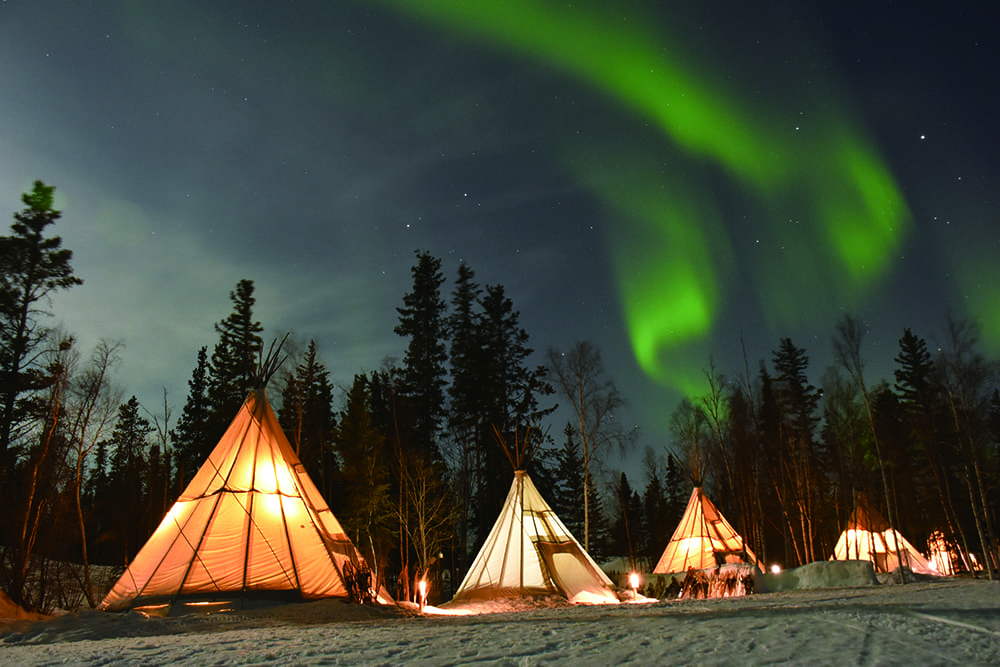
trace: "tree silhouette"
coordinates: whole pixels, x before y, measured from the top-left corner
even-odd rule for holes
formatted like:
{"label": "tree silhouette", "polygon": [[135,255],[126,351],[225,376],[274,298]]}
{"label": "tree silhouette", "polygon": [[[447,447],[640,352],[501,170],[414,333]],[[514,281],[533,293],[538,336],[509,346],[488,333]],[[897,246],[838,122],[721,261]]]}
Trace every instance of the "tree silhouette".
{"label": "tree silhouette", "polygon": [[207,347],[201,347],[198,353],[196,366],[188,383],[189,393],[181,415],[172,436],[176,446],[176,487],[173,495],[179,495],[194,476],[201,465],[207,458],[215,444],[212,438],[211,408],[208,398],[208,368]]}
{"label": "tree silhouette", "polygon": [[392,531],[393,507],[391,496],[390,472],[393,462],[386,447],[386,438],[377,428],[372,415],[372,399],[369,380],[365,375],[357,374],[354,378],[344,409],[340,413],[331,437],[340,460],[340,468],[334,480],[337,492],[326,496],[347,533],[361,551],[371,556],[370,561],[383,571],[395,536]]}
{"label": "tree silhouette", "polygon": [[332,405],[333,393],[327,369],[319,360],[315,340],[310,340],[304,357],[294,370],[286,375],[281,395],[281,406],[278,412],[278,418],[291,442],[292,446],[309,475],[327,498],[331,494],[337,474],[337,462],[332,450],[331,441],[336,423]]}
{"label": "tree silhouette", "polygon": [[147,472],[150,444],[148,437],[154,430],[149,421],[141,415],[141,410],[137,397],[133,396],[119,407],[118,418],[110,437],[110,462],[111,496],[116,499],[111,509],[117,531],[120,563],[129,563],[148,536],[145,532],[143,518],[145,512],[147,496]]}
{"label": "tree silhouette", "polygon": [[41,325],[41,317],[46,314],[40,307],[54,292],[82,284],[82,280],[74,275],[71,263],[73,251],[62,248],[62,239],[57,236],[45,236],[46,229],[61,217],[61,212],[53,209],[55,188],[36,180],[31,192],[21,196],[26,208],[15,214],[10,236],[0,237],[0,476],[10,469],[12,462],[7,455],[12,441],[24,425],[32,420],[34,405],[26,399],[56,380],[41,364],[41,349],[49,334],[49,329]]}
{"label": "tree silhouette", "polygon": [[234,307],[233,312],[225,319],[215,325],[219,338],[212,354],[208,372],[207,396],[210,409],[209,439],[212,446],[221,437],[231,420],[237,413],[255,382],[258,357],[262,349],[261,326],[253,317],[254,297],[254,282],[244,278],[229,295]]}
{"label": "tree silhouette", "polygon": [[446,305],[439,293],[444,280],[440,260],[425,252],[417,252],[417,264],[412,267],[413,283],[412,290],[403,297],[403,307],[397,308],[399,319],[394,331],[397,335],[409,339],[404,355],[400,390],[411,406],[409,429],[413,432],[410,443],[428,454],[433,461],[440,458],[437,439],[445,414],[445,374],[447,324],[445,316]]}

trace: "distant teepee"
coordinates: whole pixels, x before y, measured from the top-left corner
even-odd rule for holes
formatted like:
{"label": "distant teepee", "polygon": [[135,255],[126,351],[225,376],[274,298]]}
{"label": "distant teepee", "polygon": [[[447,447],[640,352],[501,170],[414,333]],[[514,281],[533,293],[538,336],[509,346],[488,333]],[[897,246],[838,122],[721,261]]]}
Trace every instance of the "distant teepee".
{"label": "distant teepee", "polygon": [[[214,611],[241,608],[264,601],[292,601],[334,597],[356,597],[374,586],[359,554],[304,469],[277,422],[263,388],[276,366],[271,359],[262,364],[262,377],[211,454],[99,608],[110,611],[139,608],[153,614],[193,610]],[[380,589],[379,601],[390,601],[388,594]]]}
{"label": "distant teepee", "polygon": [[869,505],[864,494],[859,494],[855,508],[835,547],[831,560],[871,560],[877,572],[890,572],[896,569],[900,563],[897,553],[902,557],[905,566],[915,573],[935,575],[941,574],[934,563],[926,558],[904,537],[897,531],[892,528],[879,512]]}
{"label": "distant teepee", "polygon": [[761,567],[757,558],[700,487],[695,486],[686,509],[680,522],[653,571],[657,574],[664,574],[686,572],[690,567],[698,570],[710,568],[725,562],[746,562]]}

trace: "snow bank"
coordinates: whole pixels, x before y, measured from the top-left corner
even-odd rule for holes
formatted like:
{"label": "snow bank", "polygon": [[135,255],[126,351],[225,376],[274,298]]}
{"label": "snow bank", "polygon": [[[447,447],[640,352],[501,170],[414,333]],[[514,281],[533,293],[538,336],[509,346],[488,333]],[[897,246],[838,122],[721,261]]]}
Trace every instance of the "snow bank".
{"label": "snow bank", "polygon": [[[774,592],[796,590],[806,590],[826,588],[839,588],[875,585],[879,584],[871,561],[820,561],[777,573],[764,573],[763,578],[766,590]],[[757,577],[763,576],[758,572]]]}
{"label": "snow bank", "polygon": [[26,611],[18,605],[4,592],[0,590],[0,629],[2,629],[4,623],[10,621],[34,621],[49,618],[41,614]]}

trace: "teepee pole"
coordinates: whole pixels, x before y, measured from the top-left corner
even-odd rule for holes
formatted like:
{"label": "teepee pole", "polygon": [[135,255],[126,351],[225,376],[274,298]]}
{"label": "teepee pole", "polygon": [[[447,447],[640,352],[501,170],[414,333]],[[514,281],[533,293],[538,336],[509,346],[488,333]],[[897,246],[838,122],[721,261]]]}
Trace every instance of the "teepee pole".
{"label": "teepee pole", "polygon": [[519,566],[519,584],[522,589],[524,588],[524,573],[525,547],[524,542],[525,536],[524,523],[525,519],[524,514],[524,480],[523,475],[518,477],[518,506],[520,513],[520,519],[521,529],[519,532],[520,549]]}

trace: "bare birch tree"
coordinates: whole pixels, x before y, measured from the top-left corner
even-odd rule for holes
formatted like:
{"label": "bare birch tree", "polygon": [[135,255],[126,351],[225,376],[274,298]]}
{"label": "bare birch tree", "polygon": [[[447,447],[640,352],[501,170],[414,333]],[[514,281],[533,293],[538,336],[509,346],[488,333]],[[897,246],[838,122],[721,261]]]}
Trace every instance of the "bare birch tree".
{"label": "bare birch tree", "polygon": [[[843,367],[859,391],[864,402],[873,444],[880,469],[889,521],[893,530],[899,531],[899,522],[894,498],[890,492],[885,460],[882,454],[880,442],[876,428],[871,398],[864,379],[865,361],[860,353],[865,332],[863,322],[850,315],[846,315],[838,322],[833,342],[833,349],[836,361]],[[896,544],[896,554],[899,565],[901,583],[906,583],[906,577],[898,538]]]}
{"label": "bare birch tree", "polygon": [[969,495],[973,516],[983,551],[984,563],[990,579],[996,578],[997,562],[996,545],[986,497],[986,482],[983,470],[983,461],[986,451],[984,418],[989,414],[989,388],[997,373],[996,365],[986,361],[977,349],[979,341],[977,327],[969,321],[957,321],[950,316],[946,322],[945,347],[937,365],[941,372],[942,384],[958,442],[962,468]]}
{"label": "bare birch tree", "polygon": [[443,477],[443,463],[428,460],[425,455],[411,456],[408,465],[402,467],[403,479],[403,492],[407,498],[408,517],[400,517],[417,556],[417,570],[414,574],[414,585],[419,591],[419,581],[425,577],[438,558],[438,554],[453,534],[456,512],[448,486]]}
{"label": "bare birch tree", "polygon": [[[576,428],[581,441],[585,490],[591,488],[593,468],[601,464],[610,449],[617,447],[621,452],[635,442],[635,429],[627,429],[616,418],[626,402],[617,389],[613,381],[605,377],[600,351],[594,344],[588,341],[576,342],[565,354],[550,347],[547,354],[550,376],[557,390],[568,400],[576,418]],[[584,547],[589,550],[590,526],[590,507],[588,495],[585,491],[583,499],[584,509]]]}
{"label": "bare birch tree", "polygon": [[68,407],[69,427],[69,454],[73,468],[73,493],[80,534],[85,596],[88,604],[92,609],[96,604],[94,598],[90,572],[87,543],[86,523],[81,496],[84,477],[88,470],[88,457],[102,437],[115,415],[122,396],[122,390],[112,385],[110,374],[120,362],[121,342],[110,343],[102,339],[86,365],[70,385],[71,403]]}

